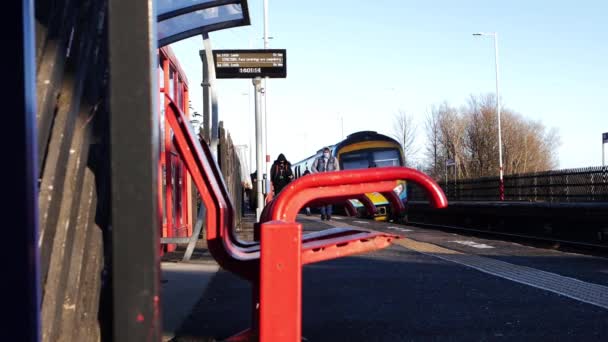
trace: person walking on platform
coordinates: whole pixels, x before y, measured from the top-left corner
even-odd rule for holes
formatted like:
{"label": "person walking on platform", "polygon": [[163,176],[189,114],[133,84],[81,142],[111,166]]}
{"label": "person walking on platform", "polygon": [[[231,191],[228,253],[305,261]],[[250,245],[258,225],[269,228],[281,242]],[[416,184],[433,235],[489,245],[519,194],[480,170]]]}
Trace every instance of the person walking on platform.
{"label": "person walking on platform", "polygon": [[[306,164],[306,168],[302,176],[305,176],[311,173],[310,170],[309,170],[307,165]],[[310,207],[307,206],[305,209],[306,213],[307,216],[311,216],[311,211]]]}
{"label": "person walking on platform", "polygon": [[[311,173],[315,173],[339,170],[339,166],[336,158],[331,155],[331,151],[328,146],[323,149],[323,156],[316,158],[312,165],[311,169]],[[321,220],[330,220],[332,212],[332,205],[325,205],[320,207],[321,213]]]}
{"label": "person walking on platform", "polygon": [[274,188],[275,196],[279,194],[282,190],[293,178],[293,174],[291,168],[291,164],[285,157],[281,152],[278,157],[273,163],[271,169],[271,180]]}
{"label": "person walking on platform", "polygon": [[257,170],[254,171],[254,172],[250,174],[250,176],[252,187],[250,191],[249,201],[250,205],[249,205],[251,210],[256,211],[257,207],[257,192],[258,188],[257,179]]}

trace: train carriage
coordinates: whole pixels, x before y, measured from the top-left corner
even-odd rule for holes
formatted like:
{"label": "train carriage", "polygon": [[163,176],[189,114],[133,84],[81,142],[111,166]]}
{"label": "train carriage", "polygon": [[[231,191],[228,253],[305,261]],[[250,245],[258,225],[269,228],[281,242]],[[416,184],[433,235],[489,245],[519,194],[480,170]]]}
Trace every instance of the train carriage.
{"label": "train carriage", "polygon": [[[359,131],[351,134],[345,139],[329,147],[333,156],[337,158],[341,170],[357,169],[375,167],[404,166],[404,157],[401,146],[396,140],[373,131]],[[378,193],[368,193],[364,198],[348,200],[344,209],[346,214],[364,217],[372,217],[376,220],[403,220],[405,214],[401,212],[397,213],[392,212],[390,203],[385,195]],[[315,154],[292,165],[294,175],[297,179],[302,176],[306,170],[311,167],[315,159],[322,155],[322,149],[319,149]],[[406,183],[402,182],[393,190],[404,206],[407,200]],[[365,204],[361,202],[367,202],[373,204],[374,212],[370,213]]]}

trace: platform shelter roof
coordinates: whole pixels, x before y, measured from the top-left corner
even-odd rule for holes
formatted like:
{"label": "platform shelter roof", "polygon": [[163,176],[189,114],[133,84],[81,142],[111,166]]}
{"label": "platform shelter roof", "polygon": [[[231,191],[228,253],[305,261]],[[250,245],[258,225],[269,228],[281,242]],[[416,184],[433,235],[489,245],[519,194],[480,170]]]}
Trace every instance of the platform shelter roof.
{"label": "platform shelter roof", "polygon": [[160,47],[203,33],[241,26],[245,26],[250,24],[247,0],[157,0],[157,23],[158,45]]}

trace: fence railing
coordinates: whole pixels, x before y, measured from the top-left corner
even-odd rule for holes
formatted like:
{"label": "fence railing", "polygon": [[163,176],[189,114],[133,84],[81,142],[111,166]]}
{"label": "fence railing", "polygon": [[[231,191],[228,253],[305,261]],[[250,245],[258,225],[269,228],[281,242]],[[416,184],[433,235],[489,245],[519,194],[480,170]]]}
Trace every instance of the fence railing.
{"label": "fence railing", "polygon": [[[608,202],[608,166],[582,168],[557,170],[531,173],[508,175],[504,176],[505,200],[510,201],[551,202]],[[482,178],[438,182],[446,194],[449,200],[462,201],[492,201],[499,200],[499,177],[484,177]],[[426,198],[424,192],[414,185],[410,187],[409,198],[413,200],[422,200]]]}
{"label": "fence railing", "polygon": [[243,194],[243,185],[241,181],[242,177],[239,157],[230,134],[225,128],[223,122],[220,122],[219,127],[219,134],[218,157],[219,165],[227,187],[233,201],[235,212],[235,224],[240,227],[242,216]]}

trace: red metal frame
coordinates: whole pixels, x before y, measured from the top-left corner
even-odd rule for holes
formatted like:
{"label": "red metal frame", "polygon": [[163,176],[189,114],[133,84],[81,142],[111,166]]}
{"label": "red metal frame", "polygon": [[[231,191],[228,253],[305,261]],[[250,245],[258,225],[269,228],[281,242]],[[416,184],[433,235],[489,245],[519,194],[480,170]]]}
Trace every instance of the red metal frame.
{"label": "red metal frame", "polygon": [[260,272],[260,285],[259,333],[260,341],[301,341],[302,273],[302,256],[300,249],[302,242],[302,228],[301,224],[275,221],[263,225],[261,241]]}
{"label": "red metal frame", "polygon": [[[188,237],[192,235],[193,223],[191,187],[191,182],[172,138],[172,131],[165,117],[161,115],[160,120],[165,120],[164,127],[164,135],[161,139],[164,147],[164,153],[160,151],[159,179],[159,207],[162,213],[164,207],[164,217],[161,237]],[[178,61],[169,47],[164,47],[159,50],[159,65],[162,70],[162,86],[160,90],[160,99],[165,101],[163,108],[166,113],[168,102],[176,104],[187,117],[189,108],[188,103],[188,83],[184,73]],[[175,247],[174,243],[165,245],[166,251],[173,251]],[[165,200],[162,199],[162,193],[165,193]],[[162,177],[164,169],[164,186]]]}
{"label": "red metal frame", "polygon": [[305,264],[382,249],[400,236],[368,230],[345,228],[334,228],[302,235],[302,226],[294,220],[299,210],[308,203],[335,203],[370,192],[393,191],[398,180],[410,180],[421,185],[428,192],[432,205],[439,208],[447,206],[447,200],[440,187],[429,177],[415,170],[402,167],[329,172],[302,177],[291,183],[265,208],[261,225],[261,242],[257,244],[238,241],[233,232],[233,208],[217,164],[210,156],[209,147],[200,145],[197,139],[193,137],[186,123],[187,118],[170,98],[166,97],[166,117],[175,135],[176,147],[191,175],[206,208],[206,232],[209,251],[222,267],[252,282],[254,291],[252,307],[254,327],[233,337],[228,341],[245,341],[259,339],[263,341],[301,341],[301,286],[302,268]]}
{"label": "red metal frame", "polygon": [[393,191],[390,191],[386,192],[382,192],[381,194],[388,200],[391,207],[391,214],[394,220],[395,219],[399,219],[406,211],[405,205],[404,204],[400,197]]}
{"label": "red metal frame", "polygon": [[354,206],[351,201],[345,201],[344,204],[344,209],[346,213],[347,216],[356,216],[357,214],[357,210]]}
{"label": "red metal frame", "polygon": [[368,215],[372,217],[374,217],[377,212],[377,208],[374,204],[370,197],[366,195],[362,195],[355,198],[361,203],[362,203],[366,210]]}
{"label": "red metal frame", "polygon": [[[408,180],[418,184],[426,191],[432,206],[436,208],[443,208],[447,206],[447,199],[438,184],[430,177],[416,170],[404,167],[385,167],[383,168],[376,168],[342,171],[337,171],[315,174],[311,174],[307,177],[301,177],[290,183],[276,198],[272,203],[263,210],[261,221],[277,220],[294,221],[299,210],[313,200],[323,199],[328,203],[339,203],[346,198],[353,198],[362,193],[366,188],[371,190],[366,192],[388,192],[394,189],[398,180]],[[313,189],[312,193],[305,195],[307,189]],[[380,184],[388,181],[389,183]]]}

